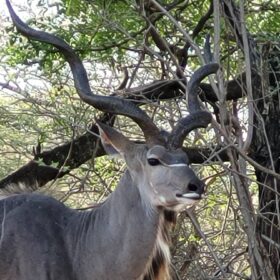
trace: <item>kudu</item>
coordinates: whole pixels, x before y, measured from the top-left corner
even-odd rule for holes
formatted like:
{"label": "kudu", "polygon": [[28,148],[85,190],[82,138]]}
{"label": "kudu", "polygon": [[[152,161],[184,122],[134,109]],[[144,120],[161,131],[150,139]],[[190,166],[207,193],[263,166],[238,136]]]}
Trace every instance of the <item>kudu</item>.
{"label": "kudu", "polygon": [[116,189],[103,204],[89,211],[82,212],[70,209],[53,198],[36,194],[19,194],[8,197],[0,201],[1,225],[0,254],[0,280],[133,280],[168,280],[172,278],[169,268],[170,260],[168,231],[176,214],[200,199],[204,191],[204,184],[195,174],[190,167],[188,158],[181,148],[184,139],[189,132],[196,128],[207,127],[211,120],[211,114],[202,110],[198,101],[197,92],[200,81],[207,76],[217,71],[218,65],[214,63],[206,65],[195,72],[188,84],[190,114],[180,120],[168,137],[164,137],[148,115],[133,103],[117,97],[100,96],[92,93],[84,66],[71,47],[61,39],[45,32],[35,30],[26,25],[15,13],[8,0],[6,0],[13,21],[19,32],[31,39],[51,44],[59,50],[71,67],[77,92],[83,101],[102,111],[129,117],[139,125],[145,136],[146,144],[135,144],[111,127],[99,123],[100,136],[105,150],[112,153],[118,153],[124,157],[127,165],[127,170],[121,179]]}

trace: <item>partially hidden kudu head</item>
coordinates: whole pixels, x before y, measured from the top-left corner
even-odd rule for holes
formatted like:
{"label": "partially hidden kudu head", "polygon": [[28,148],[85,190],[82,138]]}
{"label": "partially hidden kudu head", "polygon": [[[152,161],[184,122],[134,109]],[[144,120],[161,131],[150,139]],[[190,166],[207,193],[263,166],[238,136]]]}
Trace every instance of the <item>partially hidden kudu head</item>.
{"label": "partially hidden kudu head", "polygon": [[135,144],[111,127],[100,123],[98,125],[102,142],[105,149],[110,154],[118,153],[122,155],[125,160],[131,176],[137,184],[141,197],[145,203],[155,207],[161,207],[172,210],[179,211],[192,204],[201,198],[204,191],[204,184],[196,175],[191,168],[189,160],[186,154],[182,150],[183,141],[190,131],[197,128],[207,127],[211,120],[211,113],[202,110],[197,96],[199,84],[204,78],[218,70],[218,64],[214,63],[208,64],[196,70],[187,85],[189,115],[179,120],[177,124],[169,135],[168,139],[162,137],[160,131],[149,116],[132,102],[116,96],[101,96],[93,93],[90,87],[86,71],[80,58],[66,42],[57,36],[41,31],[35,30],[26,25],[15,13],[8,0],[6,0],[13,21],[19,32],[31,39],[53,45],[63,55],[70,66],[73,76],[76,89],[80,97],[83,101],[101,111],[115,115],[122,115],[130,118],[139,125],[144,134],[146,140],[146,144]]}

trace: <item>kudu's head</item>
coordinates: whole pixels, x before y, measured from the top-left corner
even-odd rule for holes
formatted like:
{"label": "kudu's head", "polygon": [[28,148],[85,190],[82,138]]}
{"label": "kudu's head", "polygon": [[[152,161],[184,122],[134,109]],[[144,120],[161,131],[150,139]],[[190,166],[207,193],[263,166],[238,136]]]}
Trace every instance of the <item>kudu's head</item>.
{"label": "kudu's head", "polygon": [[200,199],[204,189],[204,183],[199,180],[189,165],[189,161],[187,155],[180,149],[171,150],[163,145],[158,145],[135,144],[114,129],[110,127],[99,124],[99,128],[102,142],[105,149],[109,154],[121,154],[125,160],[131,177],[139,189],[141,197],[145,204],[151,207],[162,207],[178,211],[193,203],[196,200]]}
{"label": "kudu's head", "polygon": [[199,84],[203,78],[217,71],[218,65],[214,63],[203,66],[194,73],[188,84],[187,90],[188,94],[188,102],[190,114],[186,117],[179,120],[177,124],[167,139],[162,137],[161,133],[150,117],[142,110],[133,103],[117,96],[101,96],[96,94],[91,91],[86,71],[80,58],[68,44],[60,38],[56,36],[45,32],[32,29],[22,21],[15,13],[8,0],[6,0],[7,5],[14,23],[19,31],[28,38],[50,44],[57,48],[61,54],[63,54],[70,66],[73,76],[76,89],[81,99],[85,102],[99,110],[114,115],[121,115],[129,117],[137,123],[142,130],[146,140],[146,144],[135,144],[111,127],[100,123],[98,125],[102,142],[105,149],[108,153],[118,153],[123,156],[127,164],[131,176],[137,184],[143,200],[152,206],[161,207],[178,211],[200,199],[204,191],[204,184],[196,175],[191,168],[187,155],[181,149],[184,139],[191,130],[202,127],[206,128],[211,121],[211,117],[210,113],[202,110],[197,96]]}

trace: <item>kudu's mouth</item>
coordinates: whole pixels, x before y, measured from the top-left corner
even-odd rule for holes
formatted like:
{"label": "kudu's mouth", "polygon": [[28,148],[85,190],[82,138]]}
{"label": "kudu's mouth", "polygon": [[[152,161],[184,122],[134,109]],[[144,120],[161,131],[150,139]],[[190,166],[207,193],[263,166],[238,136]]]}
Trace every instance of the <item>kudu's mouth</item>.
{"label": "kudu's mouth", "polygon": [[166,207],[171,210],[176,212],[180,212],[194,205],[201,199],[205,196],[202,194],[197,193],[193,192],[188,192],[190,193],[177,193],[176,196],[176,203],[175,200],[171,206],[171,204],[167,206]]}
{"label": "kudu's mouth", "polygon": [[178,198],[182,198],[180,199],[184,198],[194,200],[198,200],[202,199],[203,195],[202,194],[194,193],[185,193],[183,194],[176,194],[177,199]]}

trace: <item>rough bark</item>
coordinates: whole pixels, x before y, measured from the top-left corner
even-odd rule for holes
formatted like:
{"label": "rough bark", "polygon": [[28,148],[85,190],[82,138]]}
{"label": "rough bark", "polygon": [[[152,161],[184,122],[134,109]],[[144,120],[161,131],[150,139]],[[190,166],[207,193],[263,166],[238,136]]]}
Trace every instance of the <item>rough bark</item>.
{"label": "rough bark", "polygon": [[[279,91],[280,73],[280,64],[276,58],[280,56],[277,52],[269,47],[269,49],[264,48],[262,53],[263,67],[261,70],[262,76],[262,84],[259,85],[264,91],[255,91],[255,97],[257,108],[257,114],[254,121],[256,127],[251,148],[251,155],[254,160],[267,168],[279,173],[280,171],[280,151],[279,147],[280,139],[280,118],[279,95],[270,93]],[[280,279],[280,235],[279,222],[280,216],[279,205],[280,182],[272,176],[258,170],[256,170],[256,176],[259,183],[259,213],[257,230],[261,236],[275,272],[276,279]]]}
{"label": "rough bark", "polygon": [[[266,57],[259,51],[253,39],[248,32],[248,41],[249,49],[247,54],[250,58],[252,78],[252,91],[254,103],[255,104],[253,126],[253,136],[249,151],[249,156],[262,166],[279,173],[279,138],[280,124],[279,119],[280,115],[279,98],[277,94],[275,96],[270,93],[269,88],[275,88],[280,81],[279,76],[275,75],[275,71],[280,70],[279,63],[276,70],[274,65],[263,63],[270,60],[268,56]],[[253,264],[260,264],[257,254],[255,255],[252,263],[253,279],[280,279],[280,253],[279,208],[279,190],[280,182],[266,173],[256,169],[255,172],[258,182],[259,190],[259,214],[254,222],[255,226],[255,232],[253,236],[249,235],[251,239],[255,238],[258,243],[250,245],[249,239],[249,251],[253,253],[258,246],[258,253],[264,264],[268,264],[272,268],[257,267]],[[236,39],[238,45],[245,55],[245,48],[242,35],[241,21],[239,11],[234,2],[224,0],[222,4],[225,17],[234,32]],[[268,69],[274,69],[269,74]],[[264,70],[260,65],[265,65]]]}

